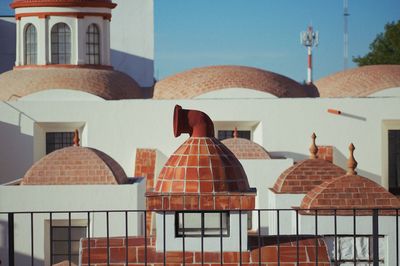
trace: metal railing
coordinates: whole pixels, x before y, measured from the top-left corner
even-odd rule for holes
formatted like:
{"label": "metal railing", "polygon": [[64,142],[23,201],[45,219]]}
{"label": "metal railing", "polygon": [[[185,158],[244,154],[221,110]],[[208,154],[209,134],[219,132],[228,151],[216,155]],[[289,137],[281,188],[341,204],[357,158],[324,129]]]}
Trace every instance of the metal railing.
{"label": "metal railing", "polygon": [[[314,248],[314,259],[310,263],[319,265],[324,254],[321,254],[321,241],[331,241],[331,247],[326,247],[330,265],[339,265],[345,262],[357,265],[361,262],[377,265],[399,265],[399,209],[318,209],[312,210],[290,209],[258,209],[250,210],[200,211],[201,217],[199,232],[200,250],[196,250],[200,257],[199,265],[208,264],[205,260],[205,254],[211,252],[205,243],[207,237],[204,213],[215,212],[219,213],[219,234],[213,236],[219,247],[212,252],[219,254],[219,264],[224,265],[225,240],[228,236],[224,232],[223,213],[229,212],[236,214],[239,221],[238,226],[229,228],[229,235],[238,234],[237,264],[250,263],[261,265],[266,265],[268,258],[263,257],[263,248],[273,246],[276,250],[277,266],[285,262],[283,258],[288,255],[283,254],[289,243],[295,254],[292,262],[299,266],[302,261],[302,241],[315,242],[307,248]],[[53,211],[21,212],[0,212],[0,217],[7,218],[8,260],[8,266],[20,265],[17,261],[21,247],[16,246],[24,242],[24,250],[30,253],[24,260],[25,265],[44,264],[37,261],[34,257],[43,257],[43,253],[37,256],[35,245],[43,245],[49,249],[42,251],[48,254],[48,264],[53,265],[56,254],[53,245],[55,238],[53,229],[63,221],[63,227],[67,228],[67,248],[66,253],[70,266],[75,255],[72,251],[74,239],[72,231],[76,221],[84,220],[87,227],[85,236],[86,240],[87,261],[83,265],[93,265],[93,239],[105,239],[106,254],[104,264],[111,265],[111,240],[116,237],[124,239],[125,257],[121,263],[128,265],[136,265],[129,259],[129,238],[133,236],[141,236],[144,240],[143,245],[144,251],[142,264],[147,265],[150,258],[149,249],[154,247],[153,235],[147,221],[148,214],[156,214],[161,216],[162,225],[158,224],[156,230],[161,230],[162,234],[156,236],[162,238],[162,248],[156,251],[162,254],[161,264],[168,265],[167,219],[171,211],[127,210],[96,210],[94,211]],[[185,233],[185,223],[189,224],[188,216],[182,215],[182,234],[178,239],[174,233],[175,241],[181,241],[182,260],[180,264],[185,265],[187,252],[193,252],[193,247],[188,246],[188,240],[194,237]],[[343,258],[340,254],[340,241],[345,238],[352,239],[352,258]],[[360,258],[357,248],[357,240],[362,238],[370,240],[368,247],[371,253],[369,258]],[[44,231],[45,240],[50,244],[44,245],[38,242],[41,238],[35,228],[43,227],[43,223],[49,224]],[[386,237],[392,241],[385,246],[386,258],[380,249],[380,240]],[[243,228],[243,214],[251,215],[250,227]],[[111,233],[115,223],[121,224],[125,227]],[[242,245],[247,239],[247,249],[243,250]],[[244,230],[247,238],[243,240],[242,235]],[[16,241],[16,235],[24,240]],[[182,209],[181,213],[192,213]],[[106,227],[98,230],[102,223]],[[136,228],[134,232],[130,232],[131,228]],[[253,254],[244,256],[246,252]],[[27,235],[22,233],[30,231]],[[80,248],[83,248],[81,240]]]}

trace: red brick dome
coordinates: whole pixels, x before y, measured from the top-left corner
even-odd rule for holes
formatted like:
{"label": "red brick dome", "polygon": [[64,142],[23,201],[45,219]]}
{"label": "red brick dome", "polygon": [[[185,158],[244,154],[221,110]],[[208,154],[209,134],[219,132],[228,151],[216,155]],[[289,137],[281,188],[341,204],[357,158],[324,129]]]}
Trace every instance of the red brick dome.
{"label": "red brick dome", "polygon": [[319,91],[321,97],[364,97],[385,89],[391,88],[400,87],[400,65],[372,65],[370,66],[365,66],[351,69],[333,74],[316,81],[315,84]]}
{"label": "red brick dome", "polygon": [[325,160],[321,159],[308,159],[299,162],[289,168],[282,173],[277,180],[274,185],[272,189],[275,193],[305,194],[315,187],[319,185],[325,181],[345,174],[345,171],[341,168]]}
{"label": "red brick dome", "polygon": [[79,7],[104,7],[113,8],[117,5],[110,0],[15,0],[9,5],[13,8],[28,7],[72,7],[70,6]]}
{"label": "red brick dome", "polygon": [[169,209],[173,210],[186,209],[192,210],[205,209],[245,209],[254,208],[255,191],[250,188],[245,171],[237,158],[227,147],[214,137],[214,127],[212,121],[205,113],[194,110],[186,110],[176,105],[174,115],[174,133],[176,137],[183,133],[189,133],[191,137],[187,140],[173,153],[165,164],[159,175],[154,191],[147,193],[147,208],[152,209]]}
{"label": "red brick dome", "polygon": [[96,149],[83,147],[69,147],[57,150],[47,155],[34,164],[26,173],[22,180],[21,185],[67,185],[90,184],[122,184],[127,182],[127,177],[124,171],[120,165],[108,155]]}
{"label": "red brick dome", "polygon": [[255,68],[242,66],[209,66],[207,67],[197,68],[168,77],[156,83],[154,90],[154,98],[159,99],[185,99],[194,98],[205,93],[226,88],[242,88],[251,89],[272,94],[277,97],[306,97],[311,96],[306,93],[306,87],[287,77],[271,72]]}
{"label": "red brick dome", "polygon": [[106,100],[116,100],[125,99],[142,98],[142,91],[138,84],[129,76],[121,72],[112,70],[84,68],[75,68],[50,67],[46,68],[28,68],[16,69],[4,73],[0,75],[0,100],[8,101],[17,99],[41,91],[57,89],[63,89],[81,91],[100,97]]}
{"label": "red brick dome", "polygon": [[[400,201],[392,194],[379,185],[368,178],[356,175],[351,175],[347,174],[327,181],[309,191],[303,199],[300,206],[301,209],[351,209],[355,208],[360,209],[366,208],[370,209],[375,208],[400,208]],[[353,210],[339,210],[336,214],[347,215],[353,215]],[[357,212],[357,214],[364,214],[361,212]],[[318,213],[323,214],[322,210]],[[329,213],[329,211],[325,211],[325,213]]]}
{"label": "red brick dome", "polygon": [[247,139],[241,138],[236,138],[238,137],[234,138],[231,138],[222,140],[222,142],[238,159],[271,159],[270,155],[269,154],[263,147],[256,143]]}

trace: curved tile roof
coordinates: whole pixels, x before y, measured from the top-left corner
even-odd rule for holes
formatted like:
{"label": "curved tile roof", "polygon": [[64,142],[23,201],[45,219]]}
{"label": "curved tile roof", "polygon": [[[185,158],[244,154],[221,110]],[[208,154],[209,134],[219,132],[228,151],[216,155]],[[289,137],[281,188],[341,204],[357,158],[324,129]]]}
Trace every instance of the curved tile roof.
{"label": "curved tile roof", "polygon": [[268,153],[263,147],[258,144],[247,139],[234,137],[234,138],[225,139],[221,141],[225,146],[229,148],[236,157],[236,158],[241,159],[271,159],[270,155]]}
{"label": "curved tile roof", "polygon": [[328,161],[321,159],[308,159],[299,162],[289,168],[282,173],[277,180],[273,186],[272,190],[277,193],[305,194],[318,185],[325,181],[345,174],[345,171],[341,168],[333,164]]}
{"label": "curved tile roof", "polygon": [[315,84],[319,91],[321,97],[364,97],[385,89],[391,88],[400,87],[400,65],[372,65],[370,66],[365,66],[351,69],[333,74],[316,81]]}
{"label": "curved tile roof", "polygon": [[[303,199],[300,208],[303,209],[351,209],[355,208],[359,209],[370,208],[368,209],[379,208],[400,208],[400,203],[399,199],[379,185],[368,178],[356,175],[347,174],[327,181],[309,191]],[[347,215],[353,215],[353,210],[339,210],[336,214]],[[318,213],[323,214],[322,210]],[[357,214],[361,214],[361,212],[357,212]],[[329,211],[324,212],[329,213]]]}
{"label": "curved tile roof", "polygon": [[8,101],[17,99],[41,91],[56,89],[66,89],[86,92],[100,97],[106,100],[113,100],[142,98],[142,91],[138,84],[129,76],[119,71],[99,69],[83,68],[44,67],[46,68],[28,68],[16,69],[4,73],[0,75],[0,100]]}
{"label": "curved tile roof", "polygon": [[277,97],[306,97],[311,96],[306,91],[307,86],[304,86],[289,78],[275,73],[256,68],[241,66],[210,66],[206,67],[196,68],[166,78],[156,83],[154,90],[154,94],[153,98],[158,99],[185,99],[194,98],[205,93],[221,89],[230,88],[244,88],[251,89],[272,94]]}
{"label": "curved tile roof", "polygon": [[47,155],[34,164],[26,173],[22,180],[21,185],[66,185],[89,184],[122,184],[127,182],[127,177],[124,171],[120,165],[108,155],[98,150],[91,148],[73,146],[57,150]]}

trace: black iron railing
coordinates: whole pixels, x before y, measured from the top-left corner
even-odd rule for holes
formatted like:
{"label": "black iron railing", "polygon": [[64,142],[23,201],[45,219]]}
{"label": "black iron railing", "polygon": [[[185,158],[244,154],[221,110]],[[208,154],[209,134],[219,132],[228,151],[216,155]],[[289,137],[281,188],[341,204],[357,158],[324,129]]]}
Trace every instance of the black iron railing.
{"label": "black iron railing", "polygon": [[[362,262],[377,265],[399,265],[399,209],[331,209],[327,210],[319,209],[312,210],[290,209],[258,209],[254,210],[225,210],[219,212],[219,219],[216,223],[219,227],[219,234],[212,234],[220,248],[212,251],[204,245],[207,238],[205,233],[206,225],[203,212],[199,211],[201,218],[199,230],[200,249],[193,251],[192,247],[188,246],[188,239],[193,237],[185,233],[185,227],[189,222],[185,217],[185,213],[193,213],[181,209],[182,234],[178,238],[182,245],[182,258],[178,260],[181,265],[188,263],[188,252],[195,252],[191,264],[196,263],[200,264],[209,263],[207,256],[211,253],[217,256],[210,262],[223,264],[227,260],[224,248],[224,239],[234,234],[233,229],[238,234],[237,265],[248,263],[264,265],[274,259],[267,256],[265,250],[272,247],[275,252],[274,256],[278,265],[286,262],[288,247],[292,250],[290,261],[299,265],[304,262],[303,246],[308,245],[306,251],[313,254],[313,259],[307,263],[318,265],[339,265],[343,263],[352,263],[356,265]],[[110,219],[110,215],[119,214],[121,219],[117,220],[124,224],[124,233],[117,237],[124,239],[123,245],[125,249],[121,263],[127,265],[146,264],[157,262],[168,266],[169,260],[169,254],[167,234],[172,234],[177,240],[176,228],[167,228],[167,216],[172,211],[126,210],[98,210],[94,211],[6,212],[0,212],[0,217],[7,217],[8,259],[2,258],[4,264],[7,260],[9,266],[18,265],[18,256],[22,256],[18,251],[17,243],[30,243],[28,249],[30,253],[23,261],[28,265],[40,264],[34,257],[43,257],[43,254],[35,254],[35,245],[43,245],[38,234],[35,230],[36,223],[43,223],[47,221],[49,225],[45,241],[49,241],[48,250],[44,252],[49,254],[48,258],[50,266],[58,262],[55,259],[59,251],[54,248],[54,241],[63,241],[67,243],[65,252],[66,258],[70,265],[77,259],[73,244],[76,239],[73,231],[74,225],[74,216],[78,216],[80,221],[84,216],[87,227],[85,236],[80,236],[86,239],[86,246],[81,243],[80,249],[85,248],[87,258],[82,265],[93,265],[98,263],[98,256],[93,256],[94,240],[102,239],[105,243],[104,264],[109,265],[117,261],[112,257],[112,242],[117,235],[110,233],[110,229],[114,226]],[[159,255],[154,258],[154,236],[148,222],[148,214],[155,214],[162,215],[162,225],[157,225],[162,231],[162,248],[156,251]],[[128,251],[130,247],[130,238],[134,235],[143,237],[143,252],[142,261],[133,261]],[[339,243],[342,238],[352,239],[352,246],[353,255],[351,259],[340,256],[340,247]],[[366,258],[359,258],[356,242],[361,238],[369,239],[370,256]],[[97,235],[92,228],[94,214],[104,216],[105,223],[104,234]],[[227,211],[238,214],[238,227],[230,228],[223,224],[223,216]],[[392,250],[388,257],[384,257],[379,248],[380,239],[388,236],[392,239],[394,247],[389,243],[385,248]],[[67,229],[64,241],[60,240],[53,229],[60,220],[61,215],[66,218],[62,227]],[[252,215],[252,222],[254,229],[243,228],[242,214]],[[327,240],[331,241],[331,248],[327,250],[329,261],[323,260],[327,255],[322,253],[321,243]],[[140,226],[141,230],[132,235],[129,231],[130,225]],[[247,249],[243,250],[243,229],[247,234]],[[22,235],[24,241],[16,241],[15,236],[21,237],[21,232],[31,231],[28,235]],[[29,218],[16,226],[16,220],[21,216]],[[264,226],[269,226],[270,232],[262,232]],[[332,227],[328,226],[324,224],[327,220],[332,221]],[[129,214],[135,214],[136,219],[129,219]],[[267,221],[263,220],[264,214],[269,215]],[[284,215],[288,213],[292,216],[290,220]],[[385,220],[379,220],[384,217],[389,217]],[[200,259],[194,259],[198,254]],[[366,228],[366,223],[370,228]],[[219,262],[215,261],[218,257]],[[312,233],[309,228],[313,229]]]}

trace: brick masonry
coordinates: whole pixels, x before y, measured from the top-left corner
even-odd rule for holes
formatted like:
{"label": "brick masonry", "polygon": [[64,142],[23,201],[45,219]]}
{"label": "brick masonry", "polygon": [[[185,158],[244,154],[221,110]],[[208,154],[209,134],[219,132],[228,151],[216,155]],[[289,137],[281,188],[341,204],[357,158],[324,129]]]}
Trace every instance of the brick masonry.
{"label": "brick masonry", "polygon": [[400,87],[400,65],[372,65],[370,66],[366,66],[350,69],[333,74],[323,78],[315,82],[321,97],[363,97],[388,88]]}
{"label": "brick masonry", "polygon": [[127,177],[124,171],[120,165],[108,155],[96,149],[83,147],[69,147],[57,150],[47,155],[34,164],[25,174],[20,185],[80,185],[85,184],[89,185],[96,184],[122,184],[127,182]]}
{"label": "brick masonry", "polygon": [[[381,186],[369,179],[358,175],[344,175],[330,180],[329,180],[309,191],[303,199],[300,208],[303,209],[316,209],[353,208],[362,209],[367,208],[369,209],[378,208],[382,209],[387,208],[400,208],[400,200]],[[336,214],[345,215],[353,215],[353,210],[338,210]],[[355,215],[370,215],[372,211],[358,211]],[[382,215],[389,214],[393,214],[396,212],[384,210],[379,212]],[[324,211],[320,210],[318,214],[332,214],[332,211]],[[309,213],[313,214],[316,213],[312,211]]]}
{"label": "brick masonry", "polygon": [[140,86],[129,76],[119,71],[99,69],[81,68],[67,68],[49,67],[47,68],[32,68],[16,69],[4,73],[0,75],[0,100],[14,100],[34,93],[51,89],[62,89],[75,90],[89,93],[107,100],[132,99],[137,98],[142,98],[142,92]]}
{"label": "brick masonry", "polygon": [[226,88],[246,88],[269,93],[277,97],[305,97],[310,96],[308,93],[309,88],[289,78],[279,74],[255,68],[242,66],[209,66],[207,67],[197,68],[174,75],[164,79],[156,83],[154,91],[154,99],[183,99],[194,98],[202,94],[213,91]]}
{"label": "brick masonry", "polygon": [[299,162],[289,168],[282,173],[277,180],[274,185],[272,189],[275,193],[305,194],[315,187],[321,184],[325,181],[337,177],[344,175],[345,171],[341,168],[337,166],[326,160],[320,159],[308,159]]}
{"label": "brick masonry", "polygon": [[249,140],[242,138],[230,138],[221,141],[224,145],[230,149],[235,156],[239,159],[271,159],[271,158],[267,151],[261,146]]}
{"label": "brick masonry", "polygon": [[[220,252],[194,252],[188,251],[184,252],[174,252],[170,251],[165,253],[165,264],[171,266],[181,266],[185,261],[185,265],[199,265],[203,264],[208,266],[221,265],[221,256],[223,265],[240,265],[240,259],[243,265],[259,265],[259,261],[264,266],[276,266],[278,262],[278,248],[280,265],[285,266],[295,266],[297,259],[297,246],[295,238],[280,236],[279,248],[275,237],[263,237],[260,239],[261,245],[259,249],[258,244],[258,238],[255,236],[249,236],[249,249],[241,253],[237,252],[222,252],[222,257]],[[111,265],[120,266],[125,265],[127,254],[129,265],[144,265],[145,260],[150,265],[163,265],[164,261],[164,254],[155,250],[155,238],[133,237],[128,238],[110,238],[109,243],[109,257]],[[315,265],[318,256],[318,265],[322,266],[326,266],[330,265],[325,242],[319,237],[315,238],[305,237],[301,237],[298,243],[299,253],[298,260],[300,264],[304,266]],[[99,266],[107,265],[107,242],[105,238],[90,239],[90,265]],[[88,265],[88,239],[81,240],[82,250],[81,249],[82,266]],[[145,255],[145,243],[147,247],[147,261]]]}

